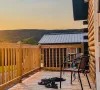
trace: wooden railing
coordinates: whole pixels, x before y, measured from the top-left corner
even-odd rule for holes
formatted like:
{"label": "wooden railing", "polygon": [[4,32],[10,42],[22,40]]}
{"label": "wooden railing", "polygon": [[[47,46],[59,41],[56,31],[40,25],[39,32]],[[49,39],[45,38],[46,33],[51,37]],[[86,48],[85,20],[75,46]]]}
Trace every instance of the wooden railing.
{"label": "wooden railing", "polygon": [[[82,48],[81,45],[76,45],[78,44],[74,45],[50,45],[52,46],[48,45],[44,45],[44,47],[42,44],[41,49],[41,59],[43,63],[43,69],[52,70],[60,70],[60,65],[65,61],[70,61],[74,58],[76,57],[76,53],[80,53],[79,52],[77,49],[81,48],[80,49]],[[66,67],[70,67],[71,66],[70,62],[69,64],[65,64],[64,63],[63,68]],[[72,55],[70,57],[66,59],[66,57],[70,56],[68,55]]]}
{"label": "wooden railing", "polygon": [[0,43],[0,90],[2,90],[12,84],[17,83],[15,82],[20,82],[22,81],[22,77],[27,74],[35,70],[40,68],[40,49],[38,45],[37,46],[31,45],[20,44],[4,43]]}

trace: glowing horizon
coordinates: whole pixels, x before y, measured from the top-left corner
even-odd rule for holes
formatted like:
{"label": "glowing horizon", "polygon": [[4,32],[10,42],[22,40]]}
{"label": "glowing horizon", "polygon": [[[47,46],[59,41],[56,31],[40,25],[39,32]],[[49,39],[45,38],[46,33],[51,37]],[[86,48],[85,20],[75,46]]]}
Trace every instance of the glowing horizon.
{"label": "glowing horizon", "polygon": [[5,30],[22,29],[48,29],[46,30],[51,29],[71,29],[76,28],[74,29],[84,28],[84,26],[83,26],[81,21],[74,22],[73,18],[72,1],[70,0],[21,0],[23,1],[17,0],[1,0],[0,3],[0,30]]}

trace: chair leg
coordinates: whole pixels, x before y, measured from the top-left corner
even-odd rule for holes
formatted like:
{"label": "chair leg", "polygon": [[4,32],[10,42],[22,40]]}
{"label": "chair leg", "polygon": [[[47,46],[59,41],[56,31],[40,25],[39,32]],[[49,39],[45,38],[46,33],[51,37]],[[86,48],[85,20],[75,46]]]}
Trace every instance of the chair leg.
{"label": "chair leg", "polygon": [[83,71],[84,77],[85,75],[85,71]]}
{"label": "chair leg", "polygon": [[81,87],[82,90],[83,90],[82,82],[80,77],[80,73],[78,71],[78,76],[80,81]]}
{"label": "chair leg", "polygon": [[60,76],[60,87],[61,89],[61,85],[62,83],[61,84],[62,73],[62,69],[61,67]]}
{"label": "chair leg", "polygon": [[71,85],[72,83],[72,76],[73,72],[71,72]]}
{"label": "chair leg", "polygon": [[86,76],[90,89],[91,87],[89,80],[87,73],[86,72]]}

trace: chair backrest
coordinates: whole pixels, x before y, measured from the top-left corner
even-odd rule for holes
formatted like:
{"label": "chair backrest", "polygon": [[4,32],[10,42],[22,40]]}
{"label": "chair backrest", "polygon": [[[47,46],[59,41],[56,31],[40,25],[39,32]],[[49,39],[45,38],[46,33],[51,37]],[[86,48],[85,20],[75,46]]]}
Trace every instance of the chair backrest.
{"label": "chair backrest", "polygon": [[82,56],[81,59],[79,67],[79,71],[81,69],[85,69],[86,66],[87,56]]}

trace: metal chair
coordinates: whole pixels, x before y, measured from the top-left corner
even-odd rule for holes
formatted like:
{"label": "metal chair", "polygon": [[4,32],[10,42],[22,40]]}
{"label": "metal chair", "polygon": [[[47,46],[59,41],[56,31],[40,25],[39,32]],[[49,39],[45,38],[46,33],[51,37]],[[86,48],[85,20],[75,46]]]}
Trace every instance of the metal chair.
{"label": "metal chair", "polygon": [[[70,68],[64,69],[62,70],[63,63],[61,66],[60,75],[61,78],[62,76],[62,71],[65,72],[71,72],[71,85],[72,83],[72,78],[73,72],[77,72],[78,74],[79,79],[81,86],[82,90],[83,90],[83,87],[80,75],[80,73],[84,73],[85,74],[90,88],[91,88],[91,87],[87,73],[87,71],[85,70],[87,58],[86,56],[80,56],[82,57],[78,57],[73,60],[72,61],[72,65],[74,61],[74,63],[80,60],[80,64],[79,64],[78,68]],[[61,87],[61,81],[60,83],[60,89]]]}

